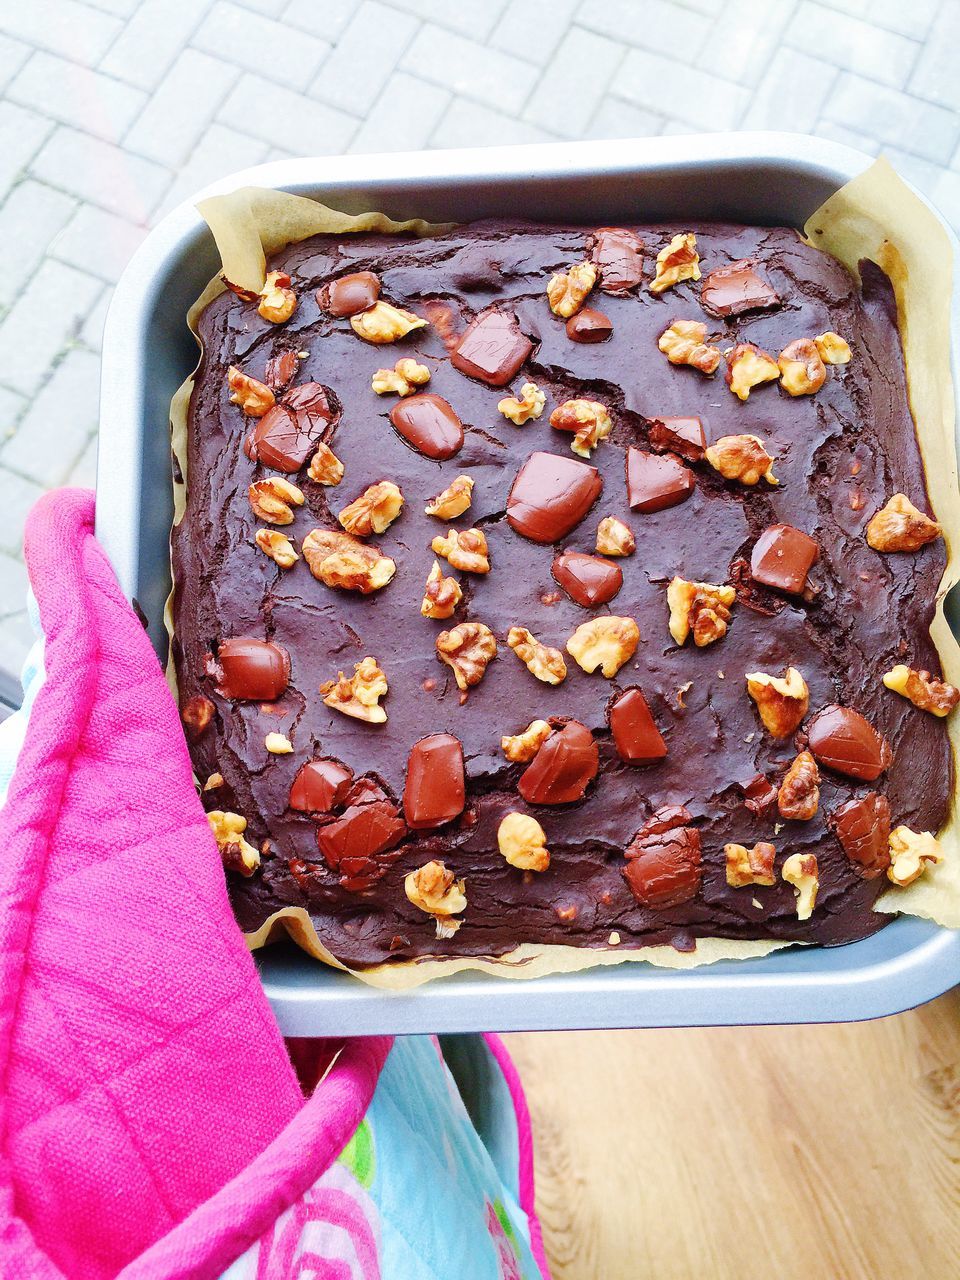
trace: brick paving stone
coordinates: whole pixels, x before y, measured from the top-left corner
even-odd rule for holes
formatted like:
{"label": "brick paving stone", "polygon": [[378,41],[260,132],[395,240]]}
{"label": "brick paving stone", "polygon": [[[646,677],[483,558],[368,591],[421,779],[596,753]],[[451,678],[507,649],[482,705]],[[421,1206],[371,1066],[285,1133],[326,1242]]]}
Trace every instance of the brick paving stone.
{"label": "brick paving stone", "polygon": [[491,46],[541,65],[549,61],[566,31],[580,0],[511,0],[487,41]]}
{"label": "brick paving stone", "polygon": [[596,33],[574,26],[569,31],[531,93],[524,115],[525,119],[563,136],[575,137],[585,129],[604,95],[605,88],[618,67],[622,65],[624,54],[620,44]]}
{"label": "brick paving stone", "polygon": [[596,139],[642,137],[660,134],[664,121],[664,117],[608,95],[600,104],[586,131],[589,136]]}
{"label": "brick paving stone", "polygon": [[265,16],[279,19],[288,0],[237,0],[241,5]]}
{"label": "brick paving stone", "polygon": [[342,152],[355,132],[360,121],[326,104],[307,98],[245,72],[219,112],[219,119],[230,126],[270,144],[307,155]]}
{"label": "brick paving stone", "polygon": [[123,18],[130,18],[140,3],[140,0],[83,0],[84,3],[104,12]]}
{"label": "brick paving stone", "polygon": [[960,112],[960,75],[958,71],[958,50],[960,46],[960,5],[954,0],[944,0],[919,56],[909,84],[909,91]]}
{"label": "brick paving stone", "polygon": [[[910,0],[909,4],[901,0],[830,0],[833,7],[850,15],[864,19],[898,33],[918,39],[925,39],[941,4],[941,0]],[[955,0],[946,0],[947,4],[955,3]]]}
{"label": "brick paving stone", "polygon": [[960,173],[952,171],[942,171],[924,191],[943,216],[947,219],[956,233],[960,236]]}
{"label": "brick paving stone", "polygon": [[0,305],[9,305],[22,285],[35,270],[47,250],[69,219],[76,206],[75,199],[28,178],[13,188],[0,208]]}
{"label": "brick paving stone", "polygon": [[485,40],[496,24],[505,6],[506,0],[392,0],[397,8],[451,29],[479,41]]}
{"label": "brick paving stone", "polygon": [[18,422],[28,404],[26,397],[6,387],[0,386],[0,448],[15,434]]}
{"label": "brick paving stone", "polygon": [[216,122],[206,129],[186,164],[181,169],[154,215],[155,221],[208,185],[232,172],[260,164],[266,159],[268,148],[266,143]]}
{"label": "brick paving stone", "polygon": [[348,148],[353,152],[386,152],[417,149],[426,147],[434,129],[451,100],[450,92],[403,72],[396,72],[390,78]]}
{"label": "brick paving stone", "polygon": [[766,130],[787,128],[800,132],[812,132],[825,101],[839,74],[836,67],[817,58],[792,49],[779,48],[773,57],[765,74],[751,97],[750,103],[740,122],[742,129]]}
{"label": "brick paving stone", "polygon": [[315,0],[290,0],[282,15],[284,25],[292,26],[311,33],[331,43],[336,42],[352,16],[355,8],[355,0],[325,0],[321,5]]}
{"label": "brick paving stone", "polygon": [[66,59],[37,50],[8,87],[7,94],[10,100],[112,142],[119,141],[148,98],[143,91]]}
{"label": "brick paving stone", "polygon": [[240,74],[239,69],[232,64],[194,49],[186,48],[182,52],[125,137],[124,148],[170,168],[176,168],[184,164]]}
{"label": "brick paving stone", "polygon": [[91,435],[81,454],[71,468],[65,482],[71,486],[95,489],[97,474],[97,448],[98,442],[95,430]]}
{"label": "brick paving stone", "polygon": [[650,110],[661,111],[672,117],[686,122],[694,128],[711,129],[733,128],[750,101],[747,89],[712,74],[646,51],[634,49],[629,51],[612,83],[613,92]]}
{"label": "brick paving stone", "polygon": [[101,285],[93,276],[47,258],[19,294],[0,325],[0,381],[31,397],[47,377],[49,367],[75,333],[99,294]]}
{"label": "brick paving stone", "polygon": [[802,51],[812,52],[842,68],[859,73],[895,87],[904,87],[917,60],[921,45],[916,41],[829,8],[812,0],[802,0],[785,34],[786,43]]}
{"label": "brick paving stone", "polygon": [[120,79],[151,91],[159,86],[173,61],[202,21],[211,0],[140,0],[130,19],[101,62],[100,69]]}
{"label": "brick paving stone", "polygon": [[708,26],[697,64],[701,68],[748,86],[754,85],[761,79],[776,51],[787,23],[795,6],[795,0],[765,0],[762,23],[757,21],[757,6],[755,0],[728,0],[719,16]]}
{"label": "brick paving stone", "polygon": [[[4,469],[0,464],[0,491],[3,495],[5,519],[0,524],[0,553],[16,556],[21,554],[24,522],[31,508],[44,491],[42,487],[27,479]],[[0,636],[4,635],[4,628],[0,628]]]}
{"label": "brick paving stone", "polygon": [[141,157],[125,152],[116,146],[60,125],[31,163],[31,173],[36,177],[133,222],[145,222],[170,182],[169,171]]}
{"label": "brick paving stone", "polygon": [[923,158],[943,164],[948,162],[960,139],[960,116],[954,111],[923,101],[900,90],[891,89],[847,72],[842,72],[823,108],[823,114],[827,119],[872,138],[910,151]]}
{"label": "brick paving stone", "polygon": [[33,51],[30,45],[14,39],[0,33],[0,91],[6,86],[30,56]]}
{"label": "brick paving stone", "polygon": [[9,102],[0,101],[0,190],[5,191],[13,185],[54,128],[51,121],[33,112]]}
{"label": "brick paving stone", "polygon": [[27,575],[25,566],[21,560],[6,553],[0,553],[0,620],[4,621],[12,615],[24,614],[27,594]]}
{"label": "brick paving stone", "polygon": [[83,204],[77,210],[51,250],[57,259],[87,271],[105,281],[114,283],[146,234],[146,228],[136,225],[88,204]]}
{"label": "brick paving stone", "polygon": [[38,48],[52,51],[90,66],[107,50],[123,26],[116,17],[72,0],[10,0],[3,6],[2,25],[5,33]]}
{"label": "brick paving stone", "polygon": [[284,24],[223,0],[217,0],[192,38],[195,47],[278,83],[288,89],[305,90],[329,52],[331,45],[305,32],[292,41]]}
{"label": "brick paving stone", "polygon": [[450,89],[462,97],[474,98],[485,104],[494,103],[506,113],[518,112],[530,90],[536,71],[529,62],[498,50],[490,50],[434,24],[422,26],[401,61],[401,68]]}
{"label": "brick paving stone", "polygon": [[101,351],[104,326],[113,291],[112,287],[105,287],[82,325],[79,335],[81,342],[87,347],[96,352]]}
{"label": "brick paving stone", "polygon": [[325,61],[310,90],[311,94],[336,107],[359,116],[366,115],[378,98],[385,83],[409,44],[419,25],[416,19],[376,0],[362,0],[352,19],[339,38],[336,47]]}
{"label": "brick paving stone", "polygon": [[856,149],[871,155],[877,155],[880,149],[880,143],[842,125],[826,119],[820,119],[811,131],[816,135]]}
{"label": "brick paving stone", "polygon": [[546,141],[556,141],[556,137],[537,127],[477,103],[455,98],[441,120],[430,140],[430,147],[449,148],[508,145]]}
{"label": "brick paving stone", "polygon": [[0,450],[0,465],[46,487],[62,484],[86,446],[92,432],[96,429],[99,403],[99,358],[93,353],[76,346],[67,353],[28,407],[14,436]]}
{"label": "brick paving stone", "polygon": [[703,16],[669,0],[645,0],[641,5],[632,0],[583,0],[575,18],[578,23],[613,39],[690,62],[695,61],[707,38],[711,24],[703,20]]}

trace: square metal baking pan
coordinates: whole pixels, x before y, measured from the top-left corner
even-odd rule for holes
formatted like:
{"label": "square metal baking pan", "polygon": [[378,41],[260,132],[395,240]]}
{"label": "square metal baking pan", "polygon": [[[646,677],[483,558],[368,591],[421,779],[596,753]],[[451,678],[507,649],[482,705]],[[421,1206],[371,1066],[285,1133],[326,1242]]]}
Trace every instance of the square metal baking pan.
{"label": "square metal baking pan", "polygon": [[[474,973],[451,976],[407,993],[382,992],[315,961],[289,944],[257,954],[264,987],[286,1036],[814,1022],[864,1019],[890,1014],[929,1000],[960,982],[960,934],[905,916],[864,941],[837,948],[791,948],[757,959],[671,972],[638,961],[524,982]],[[723,220],[799,226],[834,191],[869,165],[870,157],[846,147],[801,135],[766,133],[678,137],[457,151],[306,159],[273,163],[229,176],[203,194],[212,194],[250,185],[280,188],[325,200],[349,213],[381,208],[393,217],[464,221],[498,213],[600,225],[618,221]],[[168,543],[172,514],[168,413],[171,395],[196,362],[196,345],[185,324],[185,312],[220,266],[211,234],[191,203],[178,207],[148,236],[117,284],[104,340],[96,529],[127,595],[143,609],[157,654],[166,655],[162,610],[170,585]],[[960,302],[955,283],[953,364],[957,381]]]}

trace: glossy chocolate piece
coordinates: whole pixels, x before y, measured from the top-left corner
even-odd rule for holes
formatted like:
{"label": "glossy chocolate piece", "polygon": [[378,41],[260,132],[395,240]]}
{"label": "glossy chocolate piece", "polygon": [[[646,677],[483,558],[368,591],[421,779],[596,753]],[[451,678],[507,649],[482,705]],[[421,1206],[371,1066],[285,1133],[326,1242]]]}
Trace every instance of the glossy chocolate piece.
{"label": "glossy chocolate piece", "polygon": [[410,750],[403,799],[404,813],[407,824],[413,830],[432,829],[451,821],[462,813],[465,803],[465,783],[463,750],[460,741],[450,734],[434,734],[417,741]]}
{"label": "glossy chocolate piece", "polygon": [[804,593],[808,572],[819,556],[819,547],[816,541],[807,534],[791,526],[779,524],[767,527],[757,540],[751,555],[750,573],[754,581],[797,595]]}
{"label": "glossy chocolate piece", "polygon": [[807,725],[806,734],[809,748],[819,763],[847,776],[866,781],[875,781],[893,761],[893,752],[887,740],[858,712],[850,708],[832,704],[819,711]]}
{"label": "glossy chocolate piece", "polygon": [[451,356],[451,363],[462,372],[495,387],[503,387],[515,376],[533,349],[533,344],[520,329],[515,316],[509,312],[493,308],[478,314],[468,326]]}
{"label": "glossy chocolate piece", "polygon": [[512,485],[507,502],[507,520],[514,530],[534,542],[551,543],[563,538],[583,519],[602,491],[603,483],[596,468],[571,457],[543,452],[533,452],[523,463]]}
{"label": "glossy chocolate piece", "polygon": [[630,764],[639,765],[651,764],[667,756],[667,746],[657,726],[641,689],[633,686],[617,696],[609,708],[609,719],[611,731],[619,756]]}
{"label": "glossy chocolate piece", "polygon": [[581,799],[598,771],[599,758],[597,745],[589,729],[579,722],[572,720],[550,734],[518,781],[518,791],[529,804],[569,804]]}
{"label": "glossy chocolate piece", "polygon": [[319,827],[317,831],[317,843],[329,867],[341,873],[341,885],[353,891],[358,891],[382,876],[396,856],[382,858],[404,838],[406,827],[395,805],[387,799],[371,800],[348,807],[340,817]]}
{"label": "glossy chocolate piece", "polygon": [[266,366],[264,380],[267,386],[276,393],[286,388],[296,374],[298,367],[298,359],[296,353],[292,350],[286,350],[268,359]]}
{"label": "glossy chocolate piece", "polygon": [[331,405],[324,387],[318,383],[305,383],[290,390],[281,403],[275,405],[258,422],[251,436],[248,452],[253,459],[272,469],[287,473],[296,473],[312,453],[325,429],[336,419],[337,413]]}
{"label": "glossy chocolate piece", "polygon": [[584,344],[593,344],[606,341],[613,333],[613,325],[609,318],[601,312],[592,308],[584,307],[566,321],[566,333],[570,340]]}
{"label": "glossy chocolate piece", "polygon": [[856,871],[865,879],[873,879],[883,874],[890,864],[889,837],[891,826],[891,811],[887,797],[872,791],[861,798],[852,800],[843,805],[830,816],[829,823]]}
{"label": "glossy chocolate piece", "polygon": [[643,278],[643,259],[644,243],[637,234],[625,228],[613,227],[604,227],[596,230],[588,241],[591,259],[599,271],[598,287],[606,293],[616,295],[625,293],[640,284]]}
{"label": "glossy chocolate piece", "polygon": [[555,558],[552,565],[552,576],[574,602],[586,608],[591,608],[606,603],[614,597],[622,586],[623,578],[621,567],[617,564],[601,557],[577,552],[563,552]]}
{"label": "glossy chocolate piece", "polygon": [[756,273],[756,261],[748,258],[738,260],[724,267],[718,268],[703,277],[701,288],[701,304],[708,313],[724,318],[741,314],[749,311],[774,307],[779,304],[779,297],[773,288]]}
{"label": "glossy chocolate piece", "polygon": [[694,483],[693,472],[671,455],[654,455],[631,445],[628,451],[626,469],[628,499],[631,509],[644,513],[657,512],[677,505],[687,499],[693,491]]}
{"label": "glossy chocolate piece", "polygon": [[648,432],[650,446],[659,451],[670,451],[692,462],[700,461],[705,454],[706,442],[702,422],[698,417],[659,417],[651,420]]}
{"label": "glossy chocolate piece", "polygon": [[744,796],[744,806],[750,811],[758,814],[762,814],[770,810],[777,801],[778,791],[764,774],[757,773],[739,784]]}
{"label": "glossy chocolate piece", "polygon": [[379,300],[381,285],[378,276],[372,272],[363,271],[348,274],[325,284],[317,291],[317,301],[321,309],[338,318],[349,317],[369,309]]}
{"label": "glossy chocolate piece", "polygon": [[669,806],[656,811],[637,833],[625,850],[626,865],[623,872],[632,893],[641,905],[657,911],[679,906],[697,895],[701,882],[701,843],[698,831],[690,825],[691,815],[682,806]]}
{"label": "glossy chocolate piece", "polygon": [[339,761],[328,758],[316,758],[303,764],[295,777],[290,791],[289,804],[292,809],[303,812],[330,813],[346,801],[348,792],[353,781],[353,772]]}
{"label": "glossy chocolate piece", "polygon": [[459,418],[447,400],[433,393],[422,393],[400,399],[392,408],[389,415],[391,423],[404,440],[420,453],[431,459],[442,460],[454,456],[462,447],[464,438],[463,427]]}
{"label": "glossy chocolate piece", "polygon": [[225,698],[249,701],[273,701],[280,697],[287,687],[290,676],[290,656],[286,649],[271,642],[242,636],[222,640],[219,645],[216,661],[210,665],[216,676],[218,693]]}

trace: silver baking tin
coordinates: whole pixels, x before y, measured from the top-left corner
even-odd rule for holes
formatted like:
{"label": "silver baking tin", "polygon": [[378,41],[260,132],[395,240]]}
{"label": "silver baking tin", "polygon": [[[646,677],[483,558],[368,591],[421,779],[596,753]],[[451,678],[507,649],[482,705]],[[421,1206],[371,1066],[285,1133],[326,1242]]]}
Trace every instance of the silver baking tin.
{"label": "silver baking tin", "polygon": [[[753,961],[724,962],[685,971],[664,970],[640,961],[524,981],[473,973],[451,976],[406,993],[383,992],[315,961],[287,943],[257,954],[263,983],[283,1033],[289,1036],[790,1023],[857,1020],[887,1015],[927,1001],[960,982],[960,934],[905,916],[867,940],[837,948],[790,948]],[[599,225],[620,221],[724,219],[800,226],[829,195],[868,166],[871,157],[828,141],[785,133],[741,133],[370,156],[330,157],[277,162],[233,174],[202,193],[211,195],[247,185],[280,188],[321,199],[351,213],[380,208],[393,216],[462,221],[498,214]],[[191,202],[170,213],[142,244],[117,285],[104,336],[96,532],[111,558],[123,590],[143,609],[157,654],[166,655],[162,610],[170,585],[168,541],[172,515],[168,414],[171,395],[196,362],[195,343],[184,322],[185,312],[220,266],[212,237]],[[955,291],[953,368],[957,381],[960,302]]]}

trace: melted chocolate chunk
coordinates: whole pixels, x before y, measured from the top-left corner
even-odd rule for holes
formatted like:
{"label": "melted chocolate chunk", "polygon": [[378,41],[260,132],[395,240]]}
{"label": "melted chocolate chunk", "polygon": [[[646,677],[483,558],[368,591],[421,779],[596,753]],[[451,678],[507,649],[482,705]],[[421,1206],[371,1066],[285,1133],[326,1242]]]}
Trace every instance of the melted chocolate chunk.
{"label": "melted chocolate chunk", "polygon": [[711,272],[703,278],[701,286],[701,304],[707,312],[720,317],[736,316],[747,311],[770,308],[779,305],[779,297],[773,288],[757,274],[755,261],[749,258],[739,260]]}
{"label": "melted chocolate chunk", "polygon": [[659,809],[636,834],[625,850],[626,865],[624,875],[632,893],[643,906],[656,910],[663,910],[681,905],[697,895],[701,882],[701,843],[698,831],[688,824],[692,817],[686,808],[677,806]]}
{"label": "melted chocolate chunk", "polygon": [[463,428],[459,418],[448,401],[433,393],[423,393],[402,399],[390,410],[390,420],[397,432],[415,449],[428,458],[440,460],[452,457],[462,448],[464,437]]}
{"label": "melted chocolate chunk", "polygon": [[432,829],[451,821],[462,813],[465,803],[465,784],[463,750],[459,740],[450,734],[435,734],[418,740],[411,749],[408,761],[403,803],[407,826],[413,830]]}
{"label": "melted chocolate chunk", "polygon": [[249,454],[256,460],[273,469],[288,473],[296,473],[311,454],[324,431],[337,417],[336,411],[331,407],[324,387],[317,383],[305,383],[290,390],[281,403],[275,405],[258,421],[250,439]]}
{"label": "melted chocolate chunk", "polygon": [[519,779],[518,789],[522,797],[530,804],[569,804],[582,799],[589,784],[597,774],[599,766],[598,748],[589,729],[572,719],[559,730],[551,733]]}
{"label": "melted chocolate chunk", "polygon": [[344,803],[353,779],[353,772],[337,760],[326,758],[308,760],[299,770],[290,789],[289,803],[291,808],[301,812],[329,813]]}
{"label": "melted chocolate chunk", "polygon": [[533,349],[533,344],[520,329],[515,316],[503,311],[492,309],[479,314],[470,322],[451,358],[451,363],[462,372],[495,387],[504,386],[515,376]]}
{"label": "melted chocolate chunk", "polygon": [[633,232],[625,228],[603,227],[594,232],[588,242],[591,258],[599,273],[599,288],[605,292],[616,295],[625,293],[640,284],[643,278],[643,241]]}
{"label": "melted chocolate chunk", "polygon": [[653,455],[631,445],[628,451],[626,469],[628,499],[631,509],[644,513],[657,512],[677,505],[687,499],[693,491],[694,483],[693,473],[675,458],[669,455]]}
{"label": "melted chocolate chunk", "polygon": [[744,806],[752,812],[759,814],[765,813],[771,809],[777,801],[778,791],[763,774],[756,774],[739,783],[744,796]]}
{"label": "melted chocolate chunk", "polygon": [[706,447],[705,435],[701,421],[698,417],[659,417],[652,420],[648,432],[648,439],[651,446],[659,451],[669,450],[692,462],[696,462],[703,458]]}
{"label": "melted chocolate chunk", "polygon": [[651,764],[667,756],[667,747],[650,711],[642,690],[634,686],[618,695],[610,706],[609,715],[610,728],[618,753],[623,760],[635,765]]}
{"label": "melted chocolate chunk", "polygon": [[341,884],[352,892],[368,886],[381,877],[398,855],[383,857],[403,839],[407,829],[395,805],[386,799],[374,799],[351,806],[338,818],[319,827],[316,841],[329,867],[341,873]]}
{"label": "melted chocolate chunk", "polygon": [[374,273],[366,271],[348,274],[325,284],[317,291],[317,301],[321,309],[338,318],[349,317],[367,310],[378,301],[380,294],[380,280]]}
{"label": "melted chocolate chunk", "polygon": [[623,576],[620,566],[601,557],[575,552],[564,552],[555,558],[552,565],[552,575],[565,592],[579,605],[590,608],[606,603],[614,597],[622,586]]}
{"label": "melted chocolate chunk", "polygon": [[891,813],[888,799],[876,792],[871,791],[862,798],[850,801],[839,808],[830,817],[829,822],[855,870],[865,879],[874,879],[883,874],[890,864],[889,838],[891,826]]}
{"label": "melted chocolate chunk", "polygon": [[820,763],[840,773],[860,780],[873,781],[890,766],[893,759],[892,749],[886,739],[858,712],[850,708],[832,704],[818,712],[807,725],[806,733],[809,749]]}
{"label": "melted chocolate chunk", "polygon": [[567,335],[572,341],[587,344],[599,343],[607,340],[613,332],[613,326],[608,317],[599,311],[585,307],[567,320],[565,327]]}
{"label": "melted chocolate chunk", "polygon": [[523,463],[512,485],[507,502],[507,519],[513,529],[532,541],[540,543],[552,543],[564,537],[583,519],[602,491],[603,483],[596,468],[572,458],[545,452],[534,452]]}
{"label": "melted chocolate chunk", "polygon": [[273,643],[250,637],[242,636],[221,640],[215,660],[209,660],[208,669],[215,677],[217,692],[225,698],[248,701],[274,701],[281,696],[287,687],[290,676],[290,657],[287,650]]}
{"label": "melted chocolate chunk", "polygon": [[750,573],[753,580],[792,594],[802,595],[805,589],[809,570],[818,558],[819,550],[817,542],[807,534],[790,526],[781,524],[770,526],[760,535],[752,551]]}

